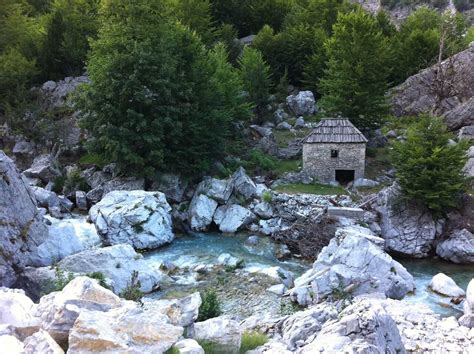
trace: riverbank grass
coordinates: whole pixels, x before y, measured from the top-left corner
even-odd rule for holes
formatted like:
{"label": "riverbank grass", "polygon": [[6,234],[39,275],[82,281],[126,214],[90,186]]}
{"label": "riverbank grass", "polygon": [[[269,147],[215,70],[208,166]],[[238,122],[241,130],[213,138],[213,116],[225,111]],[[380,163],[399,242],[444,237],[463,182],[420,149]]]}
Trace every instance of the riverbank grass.
{"label": "riverbank grass", "polygon": [[348,193],[343,187],[339,186],[335,186],[325,185],[317,183],[313,184],[305,184],[297,183],[295,184],[288,184],[280,185],[272,189],[275,190],[273,191],[291,194],[304,193],[308,194],[327,195],[344,195]]}

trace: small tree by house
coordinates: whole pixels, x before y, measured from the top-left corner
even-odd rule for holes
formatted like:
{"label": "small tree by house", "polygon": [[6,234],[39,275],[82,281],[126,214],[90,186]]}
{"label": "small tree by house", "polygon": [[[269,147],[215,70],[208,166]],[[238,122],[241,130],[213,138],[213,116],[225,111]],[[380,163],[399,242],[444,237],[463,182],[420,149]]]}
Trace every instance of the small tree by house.
{"label": "small tree by house", "polygon": [[440,118],[428,116],[424,116],[408,129],[406,141],[401,141],[394,143],[392,155],[392,162],[397,171],[397,178],[405,197],[422,203],[436,214],[440,214],[450,208],[456,207],[460,197],[467,185],[467,178],[463,172],[463,168],[466,162],[466,144],[462,141],[456,144],[449,144],[449,140],[453,138],[453,134],[449,132]]}

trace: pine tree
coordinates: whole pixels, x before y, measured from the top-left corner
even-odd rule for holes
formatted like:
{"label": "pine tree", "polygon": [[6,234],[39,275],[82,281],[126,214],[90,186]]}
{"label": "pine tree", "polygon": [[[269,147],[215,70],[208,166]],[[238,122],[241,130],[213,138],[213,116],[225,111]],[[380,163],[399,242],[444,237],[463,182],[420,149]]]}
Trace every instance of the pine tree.
{"label": "pine tree", "polygon": [[244,88],[247,93],[249,102],[253,104],[258,120],[262,120],[264,115],[266,112],[266,106],[269,101],[271,83],[270,74],[270,67],[265,62],[261,53],[257,50],[250,47],[245,47],[241,56],[239,59],[240,73]]}
{"label": "pine tree", "polygon": [[421,202],[434,212],[439,214],[457,205],[460,195],[466,187],[467,180],[464,174],[463,169],[467,159],[466,154],[467,145],[462,141],[455,144],[449,144],[450,139],[454,138],[452,133],[448,132],[446,127],[440,118],[424,116],[408,129],[406,141],[396,142],[393,147],[392,162],[397,171],[396,175],[405,196],[409,199]]}
{"label": "pine tree", "polygon": [[327,68],[320,85],[323,96],[320,102],[326,111],[334,115],[341,115],[348,118],[360,128],[369,128],[378,126],[387,110],[385,99],[385,94],[387,83],[388,70],[385,62],[387,57],[387,48],[385,40],[380,30],[376,19],[361,9],[347,14],[340,14],[334,28],[334,35],[325,43],[328,59]]}

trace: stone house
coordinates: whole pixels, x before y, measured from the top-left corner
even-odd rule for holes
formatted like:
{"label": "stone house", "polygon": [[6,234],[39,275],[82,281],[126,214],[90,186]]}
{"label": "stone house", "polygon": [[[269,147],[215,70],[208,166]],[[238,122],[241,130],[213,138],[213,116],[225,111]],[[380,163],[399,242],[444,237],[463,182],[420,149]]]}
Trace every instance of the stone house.
{"label": "stone house", "polygon": [[365,165],[365,157],[367,138],[347,119],[336,118],[338,119],[324,119],[312,130],[310,134],[303,139],[303,169],[322,183],[328,183],[337,182],[344,184],[356,179],[364,177]]}

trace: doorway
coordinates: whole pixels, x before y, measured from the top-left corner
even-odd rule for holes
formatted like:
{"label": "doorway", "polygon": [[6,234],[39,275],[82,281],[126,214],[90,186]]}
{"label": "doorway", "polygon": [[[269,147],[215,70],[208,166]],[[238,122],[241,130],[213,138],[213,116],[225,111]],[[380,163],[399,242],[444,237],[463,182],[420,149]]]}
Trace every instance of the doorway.
{"label": "doorway", "polygon": [[341,184],[341,185],[345,185],[354,180],[355,172],[355,170],[335,170],[335,180]]}

